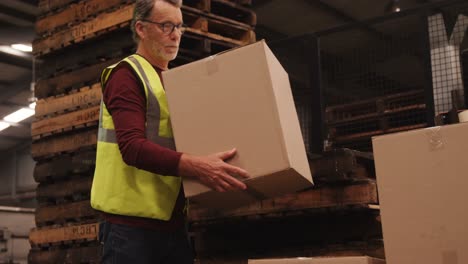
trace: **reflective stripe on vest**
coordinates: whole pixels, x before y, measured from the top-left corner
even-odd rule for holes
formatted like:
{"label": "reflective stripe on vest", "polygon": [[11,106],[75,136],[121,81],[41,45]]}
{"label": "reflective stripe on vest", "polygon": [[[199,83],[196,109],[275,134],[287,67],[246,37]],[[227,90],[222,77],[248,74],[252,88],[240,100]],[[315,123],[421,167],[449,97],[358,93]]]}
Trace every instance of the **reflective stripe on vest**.
{"label": "reflective stripe on vest", "polygon": [[[126,58],[134,63],[142,77],[142,80],[148,89],[145,89],[147,101],[147,109],[151,111],[146,111],[146,118],[147,122],[146,127],[146,137],[151,141],[165,147],[170,149],[175,150],[175,146],[173,138],[161,137],[159,134],[160,122],[159,122],[161,113],[159,104],[154,92],[147,92],[150,91],[155,91],[151,85],[142,66],[139,61],[132,56]],[[117,143],[116,137],[114,129],[107,129],[102,127],[102,106],[100,112],[98,140],[101,141],[111,143]],[[112,70],[107,68],[106,68],[102,75],[106,75],[104,81],[106,82]],[[154,131],[158,131],[158,134],[155,134]],[[104,87],[105,83],[102,83],[103,87]]]}

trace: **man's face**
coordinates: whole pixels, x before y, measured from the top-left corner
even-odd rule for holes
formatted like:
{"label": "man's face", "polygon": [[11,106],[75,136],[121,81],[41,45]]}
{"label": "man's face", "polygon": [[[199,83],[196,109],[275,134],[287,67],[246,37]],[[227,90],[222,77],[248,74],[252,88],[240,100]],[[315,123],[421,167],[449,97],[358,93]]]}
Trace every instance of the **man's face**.
{"label": "man's face", "polygon": [[[144,32],[145,36],[141,39],[142,43],[155,59],[167,62],[174,60],[177,55],[181,38],[181,32],[176,28],[172,33],[168,34],[164,33],[161,25],[144,22]],[[183,23],[181,9],[166,2],[158,0],[155,4],[150,16],[146,19],[159,23],[171,23],[175,25],[179,25]]]}

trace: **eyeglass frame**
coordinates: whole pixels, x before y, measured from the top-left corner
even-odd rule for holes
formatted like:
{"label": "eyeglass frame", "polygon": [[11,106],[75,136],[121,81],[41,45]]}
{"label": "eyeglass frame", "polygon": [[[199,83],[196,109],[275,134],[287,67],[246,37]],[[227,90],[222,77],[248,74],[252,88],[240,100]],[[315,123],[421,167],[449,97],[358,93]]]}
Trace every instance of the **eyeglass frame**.
{"label": "eyeglass frame", "polygon": [[[141,19],[140,21],[145,22],[152,23],[150,24],[155,24],[161,27],[162,32],[166,35],[170,35],[174,32],[176,28],[178,29],[181,35],[182,35],[185,33],[187,25],[182,23],[177,25],[170,22],[162,22],[162,23],[149,20],[145,19]],[[168,32],[166,32],[164,31],[165,25],[169,25],[173,28]]]}

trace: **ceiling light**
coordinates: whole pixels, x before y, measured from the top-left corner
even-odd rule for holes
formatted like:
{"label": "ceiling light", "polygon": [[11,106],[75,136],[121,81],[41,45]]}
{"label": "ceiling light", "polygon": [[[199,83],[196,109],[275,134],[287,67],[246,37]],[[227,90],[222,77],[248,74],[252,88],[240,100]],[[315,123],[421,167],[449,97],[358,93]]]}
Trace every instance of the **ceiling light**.
{"label": "ceiling light", "polygon": [[36,102],[32,102],[34,103],[29,104],[29,108],[34,109],[35,109],[36,105]]}
{"label": "ceiling light", "polygon": [[400,12],[401,10],[400,3],[399,5],[399,0],[390,0],[387,4],[385,8],[385,12],[389,13]]}
{"label": "ceiling light", "polygon": [[21,121],[34,115],[35,113],[36,112],[32,109],[28,108],[22,108],[9,115],[4,117],[4,121],[15,123],[17,123]]}
{"label": "ceiling light", "polygon": [[25,52],[32,52],[32,47],[31,45],[19,44],[12,44],[11,47],[17,50]]}
{"label": "ceiling light", "polygon": [[14,49],[10,46],[4,45],[0,45],[0,52],[2,52],[17,56],[22,57],[28,57],[29,55],[27,53],[20,51],[16,49]]}
{"label": "ceiling light", "polygon": [[11,126],[10,125],[10,124],[6,122],[0,121],[0,131],[1,131]]}

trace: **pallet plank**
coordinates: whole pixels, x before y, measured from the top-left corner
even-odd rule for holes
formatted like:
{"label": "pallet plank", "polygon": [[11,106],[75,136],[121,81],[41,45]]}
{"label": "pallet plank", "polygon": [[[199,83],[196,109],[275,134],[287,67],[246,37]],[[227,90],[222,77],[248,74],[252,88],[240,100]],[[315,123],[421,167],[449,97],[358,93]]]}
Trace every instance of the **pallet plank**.
{"label": "pallet plank", "polygon": [[82,177],[51,184],[52,183],[40,183],[36,191],[36,197],[38,201],[47,200],[57,201],[66,197],[72,197],[78,194],[89,194],[92,184],[93,176],[87,177]]}
{"label": "pallet plank", "polygon": [[70,90],[74,86],[78,85],[83,86],[88,85],[92,85],[99,82],[101,73],[104,68],[117,62],[121,59],[119,58],[115,58],[108,60],[80,69],[65,73],[52,78],[42,80],[38,80],[36,84],[35,91],[36,96],[40,99],[43,99],[47,97],[63,94]]}
{"label": "pallet plank", "polygon": [[241,257],[252,257],[261,254],[272,256],[279,256],[301,251],[305,252],[352,242],[363,245],[370,241],[382,239],[382,230],[381,223],[377,220],[378,212],[370,209],[351,210],[329,211],[294,216],[284,216],[273,219],[243,219],[239,221],[226,221],[208,225],[191,227],[190,231],[194,242],[194,247],[199,257],[224,257],[228,258]]}
{"label": "pallet plank", "polygon": [[70,241],[81,240],[92,241],[97,240],[99,229],[99,223],[93,223],[89,224],[75,225],[63,227],[41,228],[35,228],[31,230],[29,237],[30,242],[32,247],[35,247],[43,245],[47,245],[55,243]]}
{"label": "pallet plank", "polygon": [[246,216],[252,215],[254,216],[301,210],[343,206],[350,205],[361,205],[374,204],[378,203],[376,182],[370,181],[360,184],[341,186],[326,186],[312,189],[298,193],[291,194],[275,198],[263,200],[243,207],[227,210],[221,210],[198,207],[195,205],[190,207],[189,214],[189,221],[194,222]]}
{"label": "pallet plank", "polygon": [[[55,52],[46,54],[39,57],[37,61],[42,63],[40,67],[37,68],[37,77],[42,80],[53,78],[66,73],[80,70],[80,69],[114,59],[122,58],[130,54],[134,53],[135,45],[132,37],[132,33],[129,27],[112,31],[107,34],[98,36],[92,41],[84,42],[80,42],[75,45],[66,47]],[[108,65],[113,64],[110,61],[109,64],[103,66],[98,72]],[[79,51],[79,56],[77,56],[77,51]],[[95,44],[99,42],[99,46]]]}
{"label": "pallet plank", "polygon": [[347,149],[333,149],[335,150],[323,152],[322,157],[309,160],[309,164],[313,169],[314,173],[313,177],[315,182],[324,182],[328,183],[333,182],[339,182],[354,181],[368,179],[375,179],[375,173],[374,162],[372,153],[358,151]]}
{"label": "pallet plank", "polygon": [[65,112],[75,110],[79,108],[81,109],[90,107],[98,105],[101,101],[102,93],[101,85],[98,83],[90,86],[86,86],[81,88],[75,93],[70,94],[65,96],[57,97],[51,97],[39,100],[37,102],[35,110],[35,114],[36,120],[40,119],[47,116],[51,116]]}
{"label": "pallet plank", "polygon": [[96,155],[96,150],[88,150],[66,155],[61,155],[52,159],[46,161],[38,162],[35,167],[33,175],[36,182],[46,182],[50,180],[60,180],[75,175],[90,175],[94,170]]}
{"label": "pallet plank", "polygon": [[81,1],[75,4],[72,4],[67,6],[59,12],[40,18],[36,22],[35,27],[37,35],[42,35],[47,32],[51,32],[59,30],[65,26],[71,26],[75,24],[83,21],[92,16],[117,6],[124,4],[128,2],[128,0],[108,0],[104,1],[100,0],[88,0],[84,1]]}
{"label": "pallet plank", "polygon": [[46,158],[59,155],[66,153],[74,152],[79,150],[85,148],[95,147],[97,143],[97,128],[96,128],[76,133],[68,133],[59,135],[55,137],[42,139],[37,141],[33,141],[31,148],[31,154],[35,160],[39,160],[42,158]]}
{"label": "pallet plank", "polygon": [[257,25],[257,20],[256,13],[252,10],[248,8],[242,6],[232,1],[220,0],[211,0],[211,8],[210,12],[216,15],[225,17],[230,19],[236,21],[247,24],[253,26]]}
{"label": "pallet plank", "polygon": [[33,138],[37,136],[42,136],[48,133],[60,133],[66,129],[70,129],[81,125],[85,125],[91,123],[95,126],[99,120],[100,106],[94,106],[89,108],[61,115],[54,117],[36,121],[31,124],[31,133]]}
{"label": "pallet plank", "polygon": [[68,5],[69,4],[79,1],[80,0],[39,0],[38,5],[40,13],[43,14],[48,13],[56,9],[58,9]]}
{"label": "pallet plank", "polygon": [[210,38],[224,41],[236,44],[240,46],[255,42],[255,34],[250,26],[233,20],[212,14],[205,14],[199,10],[188,7],[183,7],[184,22],[189,26],[186,30],[189,32],[201,34]]}
{"label": "pallet plank", "polygon": [[[35,55],[42,55],[77,42],[96,36],[98,32],[111,31],[116,29],[124,25],[128,25],[132,18],[133,5],[127,5],[111,13],[104,13],[91,20],[65,30],[57,32],[49,37],[38,39],[33,43],[33,51]],[[238,45],[244,45],[255,41],[255,33],[249,26],[229,19],[210,14],[206,14],[202,18],[199,9],[188,8],[192,11],[185,11],[188,9],[184,7],[184,17],[187,18],[197,16],[211,25],[212,32],[205,32],[198,28],[187,28],[187,31],[214,39],[232,43]],[[195,23],[192,18],[192,25],[197,26],[201,23]]]}
{"label": "pallet plank", "polygon": [[83,201],[75,202],[53,206],[46,206],[37,208],[35,214],[35,220],[38,227],[55,224],[63,224],[67,222],[76,222],[81,221],[85,219],[96,219],[98,216],[98,212],[91,207],[89,199]]}
{"label": "pallet plank", "polygon": [[91,20],[82,23],[65,30],[57,32],[49,37],[38,39],[33,42],[33,53],[36,55],[41,55],[61,48],[83,40],[95,36],[99,32],[104,33],[105,30],[111,31],[117,29],[121,25],[128,24],[132,17],[134,4],[130,5],[124,6],[111,13],[104,13]]}

